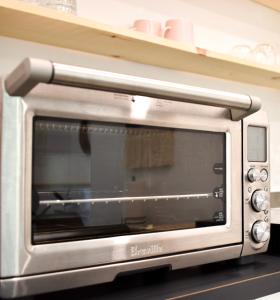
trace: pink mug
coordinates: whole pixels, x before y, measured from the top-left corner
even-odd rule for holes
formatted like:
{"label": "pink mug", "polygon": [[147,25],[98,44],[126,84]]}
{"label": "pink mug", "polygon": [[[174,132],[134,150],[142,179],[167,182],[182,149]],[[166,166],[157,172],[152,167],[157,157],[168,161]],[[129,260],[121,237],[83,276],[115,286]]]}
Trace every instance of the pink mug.
{"label": "pink mug", "polygon": [[141,32],[146,33],[150,35],[162,37],[162,32],[161,23],[157,21],[151,20],[140,19],[135,21],[133,27],[130,29]]}
{"label": "pink mug", "polygon": [[184,42],[191,43],[189,44],[194,44],[193,26],[192,22],[180,19],[173,19],[166,21],[164,32],[164,37],[168,39]]}

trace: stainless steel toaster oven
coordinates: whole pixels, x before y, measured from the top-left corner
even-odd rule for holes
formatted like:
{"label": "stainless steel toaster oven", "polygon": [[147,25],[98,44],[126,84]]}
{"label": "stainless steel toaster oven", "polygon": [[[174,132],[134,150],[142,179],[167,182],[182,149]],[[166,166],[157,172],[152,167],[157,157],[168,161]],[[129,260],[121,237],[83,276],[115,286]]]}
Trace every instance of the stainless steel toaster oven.
{"label": "stainless steel toaster oven", "polygon": [[174,83],[65,65],[37,59],[26,59],[3,81],[1,95],[1,159],[0,296],[10,298],[111,281],[119,274],[130,271],[165,266],[175,269],[264,252],[267,248],[270,234],[269,155],[269,130],[267,116],[261,109],[260,100],[255,97]]}

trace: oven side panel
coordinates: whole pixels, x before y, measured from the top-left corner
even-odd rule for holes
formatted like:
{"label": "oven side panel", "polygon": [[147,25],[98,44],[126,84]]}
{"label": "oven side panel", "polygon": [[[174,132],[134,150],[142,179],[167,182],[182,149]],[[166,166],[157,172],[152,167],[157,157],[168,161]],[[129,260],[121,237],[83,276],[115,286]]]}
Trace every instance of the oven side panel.
{"label": "oven side panel", "polygon": [[1,277],[5,276],[8,274],[19,272],[19,261],[24,261],[28,260],[28,254],[24,249],[24,238],[25,232],[23,223],[24,215],[22,196],[23,189],[22,182],[22,173],[24,169],[24,160],[22,156],[24,152],[24,142],[22,139],[23,121],[22,119],[24,106],[21,98],[8,96],[3,90],[2,94],[1,135]]}
{"label": "oven side panel", "polygon": [[[2,131],[3,123],[2,125],[3,119],[3,112],[2,105],[3,107],[4,89],[4,83],[3,78],[0,77],[0,123],[1,121],[0,126],[0,179],[2,176],[2,167],[1,169],[2,161],[1,157],[2,155],[2,148],[1,150],[2,142]],[[2,269],[2,260],[1,256],[2,250],[2,235],[1,231],[3,227],[1,220],[2,220],[2,197],[0,196],[0,277],[1,279]],[[1,189],[2,191],[1,184],[0,185],[0,194],[1,196]]]}

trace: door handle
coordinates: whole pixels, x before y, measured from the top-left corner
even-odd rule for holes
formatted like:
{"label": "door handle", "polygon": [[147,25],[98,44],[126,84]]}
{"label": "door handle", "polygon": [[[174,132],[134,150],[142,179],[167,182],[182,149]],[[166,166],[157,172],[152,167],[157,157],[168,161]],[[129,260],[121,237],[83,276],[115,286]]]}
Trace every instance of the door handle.
{"label": "door handle", "polygon": [[5,80],[5,88],[9,95],[24,97],[39,83],[46,83],[84,88],[114,92],[158,98],[210,106],[220,107],[230,109],[232,120],[237,121],[257,111],[261,108],[261,102],[259,98],[246,95],[186,85],[184,84],[164,81],[103,71],[87,68],[55,63],[45,60],[30,58],[26,58],[18,67],[7,76]]}

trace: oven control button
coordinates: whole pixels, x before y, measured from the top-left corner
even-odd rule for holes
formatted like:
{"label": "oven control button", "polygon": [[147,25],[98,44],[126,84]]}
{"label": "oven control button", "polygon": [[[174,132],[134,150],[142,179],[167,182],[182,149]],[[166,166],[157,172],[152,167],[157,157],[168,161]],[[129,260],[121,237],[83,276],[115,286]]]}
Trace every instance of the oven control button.
{"label": "oven control button", "polygon": [[261,211],[265,211],[269,206],[269,197],[268,193],[262,190],[258,190],[254,192],[251,199],[251,202],[254,209],[259,212]]}
{"label": "oven control button", "polygon": [[253,224],[251,234],[254,241],[258,243],[262,243],[267,241],[270,237],[270,225],[267,223],[263,221],[258,221]]}
{"label": "oven control button", "polygon": [[249,181],[252,182],[259,181],[260,179],[260,172],[259,170],[255,168],[250,168],[252,169],[249,169],[247,176]]}
{"label": "oven control button", "polygon": [[262,182],[264,182],[268,180],[268,171],[266,169],[262,169],[260,172],[260,178]]}

